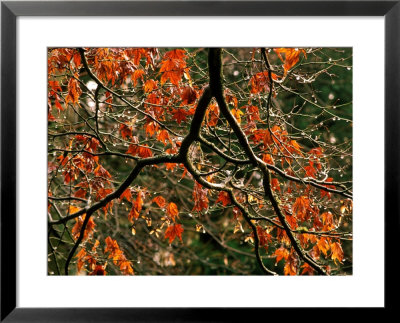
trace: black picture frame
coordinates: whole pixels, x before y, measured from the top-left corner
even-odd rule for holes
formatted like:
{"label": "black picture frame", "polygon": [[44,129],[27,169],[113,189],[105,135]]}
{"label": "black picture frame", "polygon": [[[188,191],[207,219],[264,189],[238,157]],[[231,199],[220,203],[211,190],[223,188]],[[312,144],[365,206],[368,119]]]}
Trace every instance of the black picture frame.
{"label": "black picture frame", "polygon": [[[270,320],[279,309],[260,308],[256,309],[244,308],[98,308],[20,308],[16,306],[17,292],[16,287],[16,188],[16,159],[16,88],[17,84],[16,73],[16,19],[20,16],[384,16],[385,24],[385,180],[385,313],[396,306],[395,290],[399,283],[399,275],[394,266],[398,253],[395,238],[399,236],[400,221],[399,216],[400,147],[399,143],[400,87],[400,1],[262,1],[104,1],[100,2],[86,1],[79,2],[37,1],[5,1],[1,3],[1,322],[130,322],[213,322],[246,320],[264,315]],[[285,315],[295,314],[301,309],[285,308]],[[333,309],[324,309],[324,315],[340,315]],[[371,161],[371,177],[373,166]],[[380,314],[382,309],[376,309]]]}

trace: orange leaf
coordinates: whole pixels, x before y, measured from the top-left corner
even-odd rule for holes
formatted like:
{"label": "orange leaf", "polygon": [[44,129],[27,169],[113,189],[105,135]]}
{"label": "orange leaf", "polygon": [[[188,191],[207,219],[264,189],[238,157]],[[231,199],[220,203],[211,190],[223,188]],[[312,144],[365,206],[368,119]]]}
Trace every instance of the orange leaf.
{"label": "orange leaf", "polygon": [[273,144],[273,142],[271,134],[269,130],[267,129],[258,129],[253,131],[251,138],[254,142],[255,143],[259,143],[262,139],[264,146],[264,147],[268,147],[268,146]]}
{"label": "orange leaf", "polygon": [[176,49],[165,53],[161,65],[160,72],[162,73],[161,80],[161,84],[163,84],[169,79],[172,84],[179,86],[179,83],[185,71],[186,65],[185,59],[186,55],[185,51],[180,49]]}
{"label": "orange leaf", "polygon": [[297,262],[295,257],[291,254],[287,260],[285,265],[284,268],[284,273],[285,275],[289,275],[294,276],[292,275],[297,275]]}
{"label": "orange leaf", "polygon": [[145,82],[144,88],[144,92],[147,93],[151,92],[152,91],[157,88],[157,82],[155,80],[151,79]]}
{"label": "orange leaf", "polygon": [[333,214],[330,212],[325,212],[321,215],[323,226],[324,224],[323,231],[328,231],[334,228],[335,227],[334,223]]}
{"label": "orange leaf", "polygon": [[120,249],[118,244],[116,240],[114,240],[109,236],[105,239],[106,245],[106,249],[105,247],[104,253],[109,253],[109,254],[108,258],[112,258],[113,259],[113,263],[119,267],[122,272],[126,275],[132,275],[134,274],[133,270],[131,266],[131,262],[127,260],[122,250]]}
{"label": "orange leaf", "polygon": [[128,216],[129,221],[132,222],[133,222],[133,218],[138,219],[141,209],[142,211],[143,201],[142,197],[144,192],[138,191],[136,199],[132,206],[132,208]]}
{"label": "orange leaf", "polygon": [[294,153],[303,156],[302,152],[301,151],[301,147],[295,140],[291,140],[289,144],[285,147],[292,153]]}
{"label": "orange leaf", "polygon": [[[72,235],[75,240],[77,240],[80,235],[80,234],[84,220],[85,220],[86,214],[82,215],[84,216],[80,216],[76,218],[75,219],[76,223],[75,224],[71,231]],[[83,237],[83,240],[86,240],[89,236],[93,234],[94,229],[96,225],[95,224],[92,217],[90,217],[86,226]]]}
{"label": "orange leaf", "polygon": [[161,142],[165,145],[167,145],[167,141],[168,139],[171,143],[171,140],[169,136],[169,134],[167,130],[161,130],[157,136],[157,140]]}
{"label": "orange leaf", "polygon": [[265,71],[254,74],[250,80],[251,89],[251,93],[256,94],[263,91],[269,91],[269,78],[268,71]]}
{"label": "orange leaf", "polygon": [[338,260],[341,264],[344,257],[344,253],[342,248],[339,242],[335,242],[331,244],[330,243],[331,252],[332,250],[331,258],[336,264],[336,260]]}
{"label": "orange leaf", "polygon": [[71,205],[70,204],[68,211],[69,214],[73,214],[78,212],[80,209],[81,208]]}
{"label": "orange leaf", "polygon": [[238,105],[238,101],[237,99],[228,88],[225,91],[225,97],[226,101],[228,104],[232,104],[236,109]]}
{"label": "orange leaf", "polygon": [[148,134],[151,138],[154,134],[158,129],[158,124],[154,123],[156,122],[150,121],[152,122],[148,122],[145,126],[146,134]]}
{"label": "orange leaf", "polygon": [[306,274],[310,275],[314,275],[314,269],[307,263],[305,263],[300,267],[304,269],[302,270],[301,274],[304,275]]}
{"label": "orange leaf", "polygon": [[275,250],[274,254],[276,257],[276,265],[281,259],[287,260],[289,256],[289,252],[286,248],[282,247],[279,247],[281,248]]}
{"label": "orange leaf", "polygon": [[156,197],[151,201],[154,202],[161,208],[163,208],[165,206],[166,202],[166,201],[162,196],[158,196]]}
{"label": "orange leaf", "polygon": [[274,165],[274,161],[271,155],[269,154],[263,154],[262,156],[262,160],[266,163],[272,165]]}
{"label": "orange leaf", "polygon": [[[295,65],[298,63],[300,54],[303,53],[306,57],[306,53],[304,49],[288,48],[275,48],[274,50],[278,55],[278,56],[284,64],[284,74],[286,75],[289,70]],[[282,57],[282,54],[284,54],[285,58]]]}
{"label": "orange leaf", "polygon": [[123,275],[133,275],[134,273],[133,269],[131,265],[131,262],[127,260],[123,260],[123,258],[120,262],[119,266],[120,270],[125,274]]}
{"label": "orange leaf", "polygon": [[129,188],[127,188],[121,195],[119,199],[121,203],[124,197],[128,202],[131,202],[132,198],[131,189]]}
{"label": "orange leaf", "polygon": [[208,108],[206,111],[206,118],[208,126],[213,127],[217,125],[219,119],[219,115],[220,113],[218,105],[216,103],[212,103]]}
{"label": "orange leaf", "polygon": [[319,251],[323,252],[325,256],[327,255],[327,251],[328,251],[330,247],[328,242],[327,241],[325,237],[321,237],[318,241],[317,244],[317,248],[318,246]]}
{"label": "orange leaf", "polygon": [[80,272],[85,262],[87,253],[86,252],[84,248],[82,248],[77,254],[75,257],[76,258],[78,258],[77,263],[77,271]]}
{"label": "orange leaf", "polygon": [[239,109],[237,108],[235,108],[231,110],[232,113],[235,118],[240,125],[241,122],[241,117],[244,113]]}
{"label": "orange leaf", "polygon": [[169,243],[171,243],[176,239],[174,238],[178,237],[182,243],[182,236],[181,238],[182,233],[184,230],[180,224],[174,224],[169,226],[168,226],[167,230],[166,228],[164,239],[169,239]]}
{"label": "orange leaf", "polygon": [[138,210],[134,207],[133,206],[129,214],[128,215],[128,220],[132,223],[133,223],[133,219],[137,220],[139,218],[139,214]]}
{"label": "orange leaf", "polygon": [[74,52],[73,59],[75,66],[76,67],[78,68],[81,64],[81,54],[80,56],[79,52],[76,52],[75,54]]}
{"label": "orange leaf", "polygon": [[68,103],[68,102],[77,103],[79,102],[79,98],[82,93],[82,91],[77,80],[73,78],[70,78],[68,85],[68,93],[65,99],[65,102]]}
{"label": "orange leaf", "polygon": [[167,207],[167,214],[175,223],[175,218],[178,217],[179,212],[178,208],[176,204],[172,202],[171,201]]}
{"label": "orange leaf", "polygon": [[145,73],[145,71],[141,69],[136,69],[138,70],[135,70],[132,76],[133,82],[134,82],[134,86],[136,86],[139,78],[143,81],[143,76]]}

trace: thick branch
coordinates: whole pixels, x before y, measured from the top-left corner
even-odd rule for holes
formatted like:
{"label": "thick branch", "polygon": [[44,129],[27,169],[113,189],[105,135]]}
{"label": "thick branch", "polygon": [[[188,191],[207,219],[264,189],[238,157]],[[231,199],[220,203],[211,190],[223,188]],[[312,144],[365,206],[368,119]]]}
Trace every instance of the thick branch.
{"label": "thick branch", "polygon": [[265,194],[270,200],[274,210],[285,230],[294,248],[301,259],[307,263],[320,274],[326,274],[326,272],[307,255],[296,240],[289,227],[277,201],[277,200],[273,194],[270,185],[270,172],[266,164],[259,158],[255,155],[248,141],[239,124],[228,108],[223,94],[222,75],[222,63],[221,56],[222,50],[219,48],[210,48],[209,53],[210,85],[212,92],[216,99],[219,107],[222,113],[232,128],[246,154],[254,166],[258,166],[263,173],[263,179]]}
{"label": "thick branch", "polygon": [[65,274],[68,275],[68,268],[73,256],[83,239],[84,234],[88,222],[93,213],[105,206],[114,199],[118,198],[129,186],[132,182],[139,174],[142,169],[146,166],[164,163],[184,163],[190,167],[191,165],[187,156],[188,150],[191,144],[198,138],[202,122],[204,118],[207,107],[211,99],[211,92],[208,86],[206,87],[196,109],[196,111],[192,121],[190,131],[183,141],[178,155],[158,156],[139,160],[129,175],[121,185],[113,192],[100,201],[69,216],[57,221],[52,222],[51,224],[56,224],[67,221],[81,215],[86,214],[79,236],[68,256],[65,266]]}

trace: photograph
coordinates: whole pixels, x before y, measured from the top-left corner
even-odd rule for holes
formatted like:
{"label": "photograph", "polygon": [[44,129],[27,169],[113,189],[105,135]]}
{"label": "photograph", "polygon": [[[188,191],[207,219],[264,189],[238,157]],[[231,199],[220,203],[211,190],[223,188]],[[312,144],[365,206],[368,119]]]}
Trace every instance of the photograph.
{"label": "photograph", "polygon": [[197,48],[47,47],[47,99],[48,105],[47,172],[47,275],[126,275],[285,275],[289,276],[312,275],[344,276],[353,274],[353,228],[352,224],[353,134],[353,49],[349,47]]}

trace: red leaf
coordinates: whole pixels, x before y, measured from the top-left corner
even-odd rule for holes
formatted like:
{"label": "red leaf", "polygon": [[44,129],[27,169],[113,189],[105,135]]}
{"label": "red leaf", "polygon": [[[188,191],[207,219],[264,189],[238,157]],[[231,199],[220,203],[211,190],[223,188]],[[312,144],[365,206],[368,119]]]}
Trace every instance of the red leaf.
{"label": "red leaf", "polygon": [[99,177],[110,178],[112,177],[110,173],[103,167],[99,164],[95,170],[94,169],[94,174]]}
{"label": "red leaf", "polygon": [[147,123],[146,124],[145,126],[146,134],[148,134],[151,138],[154,134],[158,129],[158,124],[154,123],[156,122],[151,121]]}
{"label": "red leaf", "polygon": [[81,63],[81,54],[80,56],[79,52],[75,52],[73,56],[73,62],[74,60],[75,67],[78,67],[76,68],[80,67]]}
{"label": "red leaf", "polygon": [[195,182],[194,189],[192,194],[193,198],[195,204],[193,210],[196,211],[200,212],[204,209],[207,210],[208,208],[208,203],[209,201],[207,196],[208,190],[208,189],[202,187],[202,185],[197,182]]}
{"label": "red leaf", "polygon": [[206,118],[208,126],[213,127],[217,125],[219,119],[219,115],[220,113],[218,105],[215,103],[211,103],[213,104],[210,104],[206,112]]}
{"label": "red leaf", "polygon": [[189,105],[194,104],[197,98],[197,92],[190,86],[186,86],[188,87],[184,87],[181,91],[181,96],[183,106],[184,105]]}
{"label": "red leaf", "polygon": [[307,221],[310,217],[314,212],[313,208],[311,207],[310,200],[307,196],[302,196],[297,198],[292,208],[294,216],[302,221]]}
{"label": "red leaf", "polygon": [[137,137],[135,136],[131,138],[133,143],[131,144],[126,152],[128,154],[130,154],[134,156],[138,155],[143,158],[151,157],[152,156],[152,152],[150,148],[149,149],[147,144],[139,146],[138,143],[139,142]]}
{"label": "red leaf", "polygon": [[56,99],[55,102],[55,104],[58,110],[63,111],[64,110],[59,101],[59,100]]}
{"label": "red leaf", "polygon": [[55,81],[49,80],[48,83],[53,92],[61,92],[62,90],[62,89],[58,81]]}
{"label": "red leaf", "polygon": [[230,204],[231,202],[230,198],[228,193],[224,191],[221,191],[218,196],[218,198],[215,203],[221,202],[224,205],[222,206],[226,206]]}
{"label": "red leaf", "polygon": [[120,126],[120,130],[121,136],[125,139],[132,137],[133,132],[131,127],[128,126],[124,124],[121,124]]}
{"label": "red leaf", "polygon": [[309,161],[309,166],[305,166],[304,168],[306,171],[306,175],[309,177],[316,178],[317,171],[314,167],[314,163],[311,161]]}
{"label": "red leaf", "polygon": [[314,269],[307,263],[305,263],[300,267],[304,269],[302,270],[301,274],[304,275],[306,274],[310,275],[314,275]]}
{"label": "red leaf", "polygon": [[257,226],[257,233],[259,240],[259,245],[267,250],[268,248],[269,243],[272,241],[272,236],[264,229],[260,226]]}
{"label": "red leaf", "polygon": [[190,114],[186,111],[187,110],[181,108],[175,109],[173,107],[172,111],[172,115],[173,113],[172,119],[175,119],[179,125],[182,121],[186,121],[186,116]]}
{"label": "red leaf", "polygon": [[251,105],[250,106],[246,106],[248,120],[251,121],[261,121],[259,113],[259,111],[258,107]]}
{"label": "red leaf", "polygon": [[277,191],[279,191],[280,193],[281,189],[280,187],[279,180],[276,178],[272,178],[271,181],[271,186],[272,190]]}
{"label": "red leaf", "polygon": [[74,196],[80,198],[85,198],[86,196],[86,190],[82,188],[81,188],[75,192]]}
{"label": "red leaf", "polygon": [[88,275],[98,275],[102,276],[106,275],[106,272],[103,266],[99,265],[97,265],[93,271]]}
{"label": "red leaf", "polygon": [[149,146],[146,143],[143,147],[139,147],[139,156],[143,158],[151,157],[153,155],[151,149],[147,147]]}

